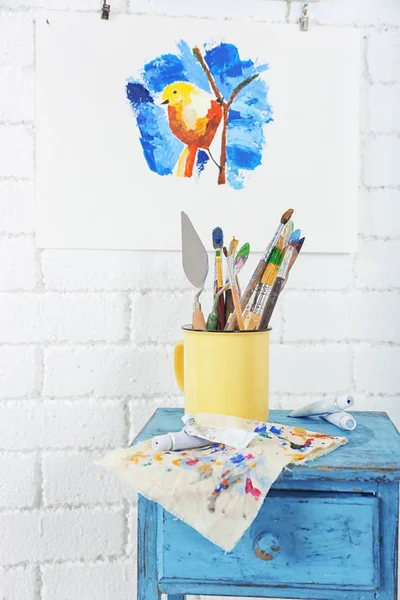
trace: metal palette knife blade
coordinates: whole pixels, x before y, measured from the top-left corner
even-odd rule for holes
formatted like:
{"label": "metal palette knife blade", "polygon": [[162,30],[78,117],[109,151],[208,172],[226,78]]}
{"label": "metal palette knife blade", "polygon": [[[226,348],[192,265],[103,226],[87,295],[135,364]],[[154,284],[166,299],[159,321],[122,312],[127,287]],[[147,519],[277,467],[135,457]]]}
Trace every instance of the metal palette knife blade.
{"label": "metal palette knife blade", "polygon": [[181,214],[182,241],[182,262],[184,271],[187,278],[194,287],[203,290],[209,267],[209,258],[205,247],[186,213],[182,211]]}

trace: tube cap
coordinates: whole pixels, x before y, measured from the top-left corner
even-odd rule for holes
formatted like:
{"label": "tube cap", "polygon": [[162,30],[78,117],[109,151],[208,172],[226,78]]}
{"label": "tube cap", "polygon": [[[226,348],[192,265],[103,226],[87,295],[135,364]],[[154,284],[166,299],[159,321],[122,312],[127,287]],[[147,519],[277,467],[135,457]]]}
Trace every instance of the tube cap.
{"label": "tube cap", "polygon": [[182,415],[181,419],[185,426],[189,421],[193,421],[194,423],[194,416],[191,414],[189,413]]}
{"label": "tube cap", "polygon": [[173,440],[170,434],[165,434],[163,435],[157,436],[152,439],[152,448],[155,450],[164,451],[168,451],[172,449],[173,445]]}
{"label": "tube cap", "polygon": [[339,396],[336,400],[337,407],[341,410],[347,410],[353,406],[354,404],[354,399],[352,396],[348,396],[342,395],[344,396]]}

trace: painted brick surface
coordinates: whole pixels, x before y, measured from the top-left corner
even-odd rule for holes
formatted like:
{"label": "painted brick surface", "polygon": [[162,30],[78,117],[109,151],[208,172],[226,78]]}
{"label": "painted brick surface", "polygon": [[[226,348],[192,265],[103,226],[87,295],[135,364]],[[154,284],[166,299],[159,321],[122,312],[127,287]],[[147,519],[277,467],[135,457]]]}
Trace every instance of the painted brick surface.
{"label": "painted brick surface", "polygon": [[1,219],[0,232],[4,234],[32,233],[34,230],[34,187],[32,183],[22,182],[0,182],[0,217]]}
{"label": "painted brick surface", "polygon": [[33,290],[37,283],[37,264],[35,264],[35,250],[33,241],[31,237],[6,237],[2,236],[0,239],[0,291]]}
{"label": "painted brick surface", "polygon": [[0,507],[5,508],[19,508],[32,507],[36,501],[37,479],[36,470],[37,458],[35,452],[27,454],[10,453],[0,454],[0,471],[1,475],[0,488]]}
{"label": "painted brick surface", "polygon": [[1,597],[7,600],[33,600],[35,593],[35,575],[33,567],[17,567],[12,569],[0,569],[0,589]]}
{"label": "painted brick surface", "polygon": [[400,234],[398,226],[400,218],[400,190],[382,188],[377,190],[362,190],[360,194],[360,203],[362,209],[360,213],[360,233],[365,237],[398,238]]}
{"label": "painted brick surface", "polygon": [[0,294],[0,336],[4,342],[14,343],[49,342],[86,342],[107,341],[112,342],[123,340],[126,335],[125,328],[127,301],[123,296],[115,294],[92,294],[88,295],[76,294],[18,294]]}
{"label": "painted brick surface", "polygon": [[91,510],[80,509],[65,509],[43,513],[37,510],[29,512],[17,513],[0,513],[0,527],[4,538],[9,542],[0,546],[0,555],[2,563],[10,565],[26,561],[69,560],[78,560],[82,559],[95,560],[99,555],[108,556],[116,556],[122,553],[124,537],[123,529],[124,525],[124,517],[122,509],[106,508],[95,508]]}
{"label": "painted brick surface", "polygon": [[119,560],[111,562],[103,561],[95,564],[53,565],[45,565],[43,572],[43,600],[72,600],[99,600],[99,596],[105,600],[115,600],[121,598],[132,598],[135,593],[136,585],[136,578],[135,567],[132,560]]}
{"label": "painted brick surface", "polygon": [[126,434],[127,426],[125,422],[124,407],[121,401],[104,401],[99,399],[93,400],[87,398],[83,400],[61,400],[44,402],[33,399],[28,401],[10,401],[6,403],[0,403],[0,447],[6,450],[32,450],[36,448],[48,448],[63,449],[76,447],[81,448],[96,447],[94,448],[115,447],[126,443]]}
{"label": "painted brick surface", "polygon": [[4,345],[0,347],[0,398],[19,398],[28,396],[34,393],[36,385],[36,374],[38,358],[35,348],[29,346],[21,347],[16,347]]}
{"label": "painted brick surface", "polygon": [[45,506],[82,505],[95,505],[101,503],[111,503],[120,504],[126,495],[133,503],[136,499],[136,494],[132,489],[118,482],[112,474],[96,464],[103,456],[104,452],[81,451],[57,452],[58,453],[48,451],[43,456],[44,502]]}
{"label": "painted brick surface", "polygon": [[[182,406],[183,398],[173,379],[172,346],[181,335],[180,327],[189,317],[194,292],[183,274],[180,253],[115,251],[37,250],[34,243],[34,74],[34,21],[36,8],[90,12],[99,19],[100,3],[96,0],[3,0],[0,9],[0,473],[0,530],[8,545],[0,544],[0,600],[135,600],[136,504],[135,495],[93,462],[111,448],[127,445],[158,406]],[[400,15],[398,0],[324,0],[310,4],[311,27],[335,26],[360,29],[363,51],[361,92],[360,145],[359,242],[357,255],[301,255],[272,321],[270,407],[295,408],[324,394],[354,393],[358,409],[387,410],[399,428],[400,246],[400,136]],[[246,20],[284,24],[297,22],[302,3],[279,0],[252,0],[244,3],[207,0],[200,4],[189,0],[116,0],[111,3],[111,16],[117,12]],[[248,279],[260,255],[252,254],[241,281]],[[210,293],[203,299],[205,312],[210,309]]]}

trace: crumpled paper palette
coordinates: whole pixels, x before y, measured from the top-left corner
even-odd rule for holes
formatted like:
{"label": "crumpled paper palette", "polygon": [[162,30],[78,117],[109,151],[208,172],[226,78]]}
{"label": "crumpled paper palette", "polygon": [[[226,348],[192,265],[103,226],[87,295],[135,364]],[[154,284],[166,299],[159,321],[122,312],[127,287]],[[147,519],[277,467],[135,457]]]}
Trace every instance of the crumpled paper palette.
{"label": "crumpled paper palette", "polygon": [[296,427],[211,415],[197,415],[196,422],[203,425],[223,427],[236,427],[257,432],[257,436],[245,450],[238,450],[219,443],[191,450],[159,452],[152,449],[151,439],[137,444],[127,449],[118,449],[107,455],[101,463],[147,498],[158,503],[175,516],[191,526],[212,542],[227,551],[231,551],[255,518],[270,488],[283,469],[291,463],[302,463],[321,457],[347,442],[346,438],[317,433]]}

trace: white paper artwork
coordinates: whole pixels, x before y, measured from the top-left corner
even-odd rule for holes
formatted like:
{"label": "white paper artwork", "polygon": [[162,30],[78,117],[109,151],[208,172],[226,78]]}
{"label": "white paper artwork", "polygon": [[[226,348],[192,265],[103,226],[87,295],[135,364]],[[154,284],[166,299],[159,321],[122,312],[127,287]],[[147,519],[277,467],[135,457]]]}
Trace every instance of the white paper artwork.
{"label": "white paper artwork", "polygon": [[307,237],[304,252],[353,252],[356,248],[356,215],[358,172],[358,112],[360,45],[358,33],[349,29],[314,27],[301,33],[298,26],[194,19],[117,15],[104,22],[99,15],[44,11],[37,17],[37,122],[36,168],[37,196],[37,242],[39,247],[180,250],[180,210],[186,211],[209,249],[213,227],[222,226],[227,236],[250,242],[252,250],[264,250],[284,210],[295,208],[294,219]]}

